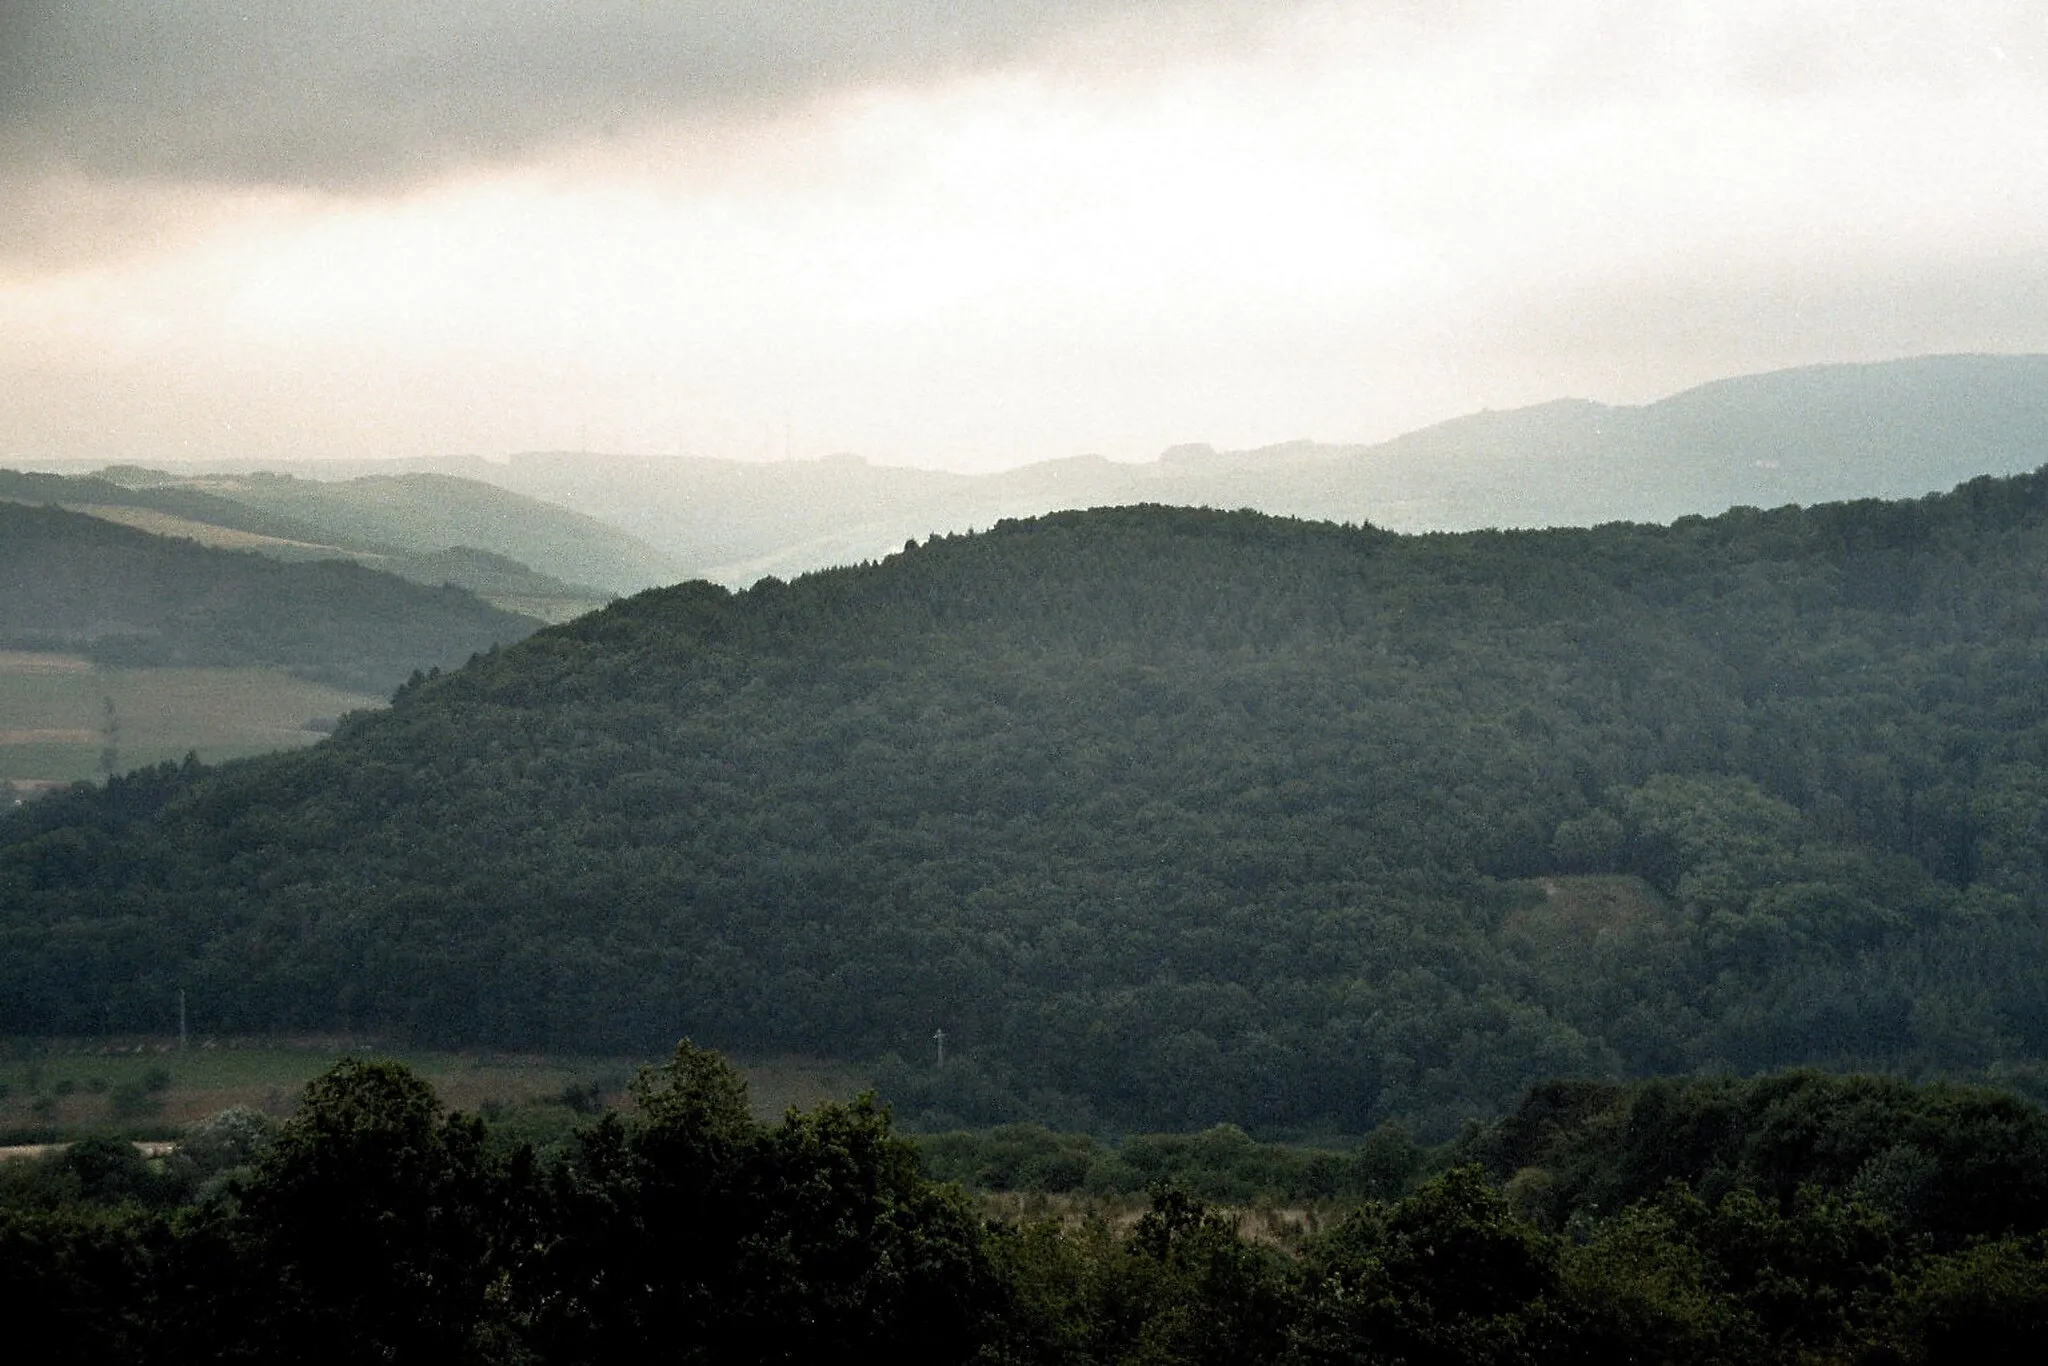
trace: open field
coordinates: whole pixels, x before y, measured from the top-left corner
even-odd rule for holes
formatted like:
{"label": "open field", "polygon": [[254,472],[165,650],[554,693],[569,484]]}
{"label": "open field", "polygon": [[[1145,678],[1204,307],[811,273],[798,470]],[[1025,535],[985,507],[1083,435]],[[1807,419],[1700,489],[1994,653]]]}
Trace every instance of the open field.
{"label": "open field", "polygon": [[154,509],[121,505],[67,504],[66,509],[157,535],[182,538],[210,548],[238,550],[243,549],[273,551],[287,550],[320,552],[335,558],[360,558],[352,552],[331,546],[270,536],[196,521]]}
{"label": "open field", "polygon": [[[170,1039],[123,1039],[111,1042],[10,1040],[0,1044],[0,1133],[68,1138],[113,1127],[171,1130],[234,1106],[248,1106],[281,1116],[290,1113],[304,1084],[345,1055],[395,1057],[433,1084],[445,1104],[473,1112],[489,1105],[511,1108],[559,1099],[568,1089],[594,1087],[605,1103],[623,1104],[625,1085],[647,1058],[580,1058],[488,1053],[463,1054],[384,1048],[370,1040],[198,1041],[181,1053]],[[748,1079],[756,1117],[773,1120],[791,1106],[807,1108],[825,1100],[850,1098],[868,1085],[864,1074],[843,1065],[802,1058],[779,1058],[739,1064]]]}
{"label": "open field", "polygon": [[0,782],[69,781],[102,775],[104,753],[111,748],[117,772],[193,753],[210,762],[309,744],[320,737],[306,723],[383,705],[382,699],[326,687],[270,669],[172,669],[100,670],[76,656],[53,653],[0,651]]}
{"label": "open field", "polygon": [[[983,1218],[1019,1225],[1056,1223],[1072,1231],[1099,1219],[1119,1237],[1128,1237],[1151,1207],[1150,1196],[1101,1193],[1064,1193],[992,1191],[969,1186],[972,1201]],[[1357,1202],[1332,1200],[1321,1204],[1205,1202],[1210,1209],[1235,1225],[1240,1238],[1270,1247],[1292,1252],[1339,1221]]]}
{"label": "open field", "polygon": [[1638,952],[1659,944],[1669,945],[1682,931],[1682,922],[1665,899],[1649,884],[1632,875],[1552,875],[1530,883],[1541,892],[1541,900],[1511,911],[1501,926],[1502,941],[1532,960],[1560,971],[1595,972],[1603,959],[1632,946]]}

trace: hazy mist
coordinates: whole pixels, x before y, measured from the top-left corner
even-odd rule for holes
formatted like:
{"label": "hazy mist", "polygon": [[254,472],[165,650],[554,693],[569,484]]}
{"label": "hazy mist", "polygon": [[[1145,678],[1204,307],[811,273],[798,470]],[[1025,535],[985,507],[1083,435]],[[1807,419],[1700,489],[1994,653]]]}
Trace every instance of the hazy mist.
{"label": "hazy mist", "polygon": [[1186,440],[1243,450],[1286,440],[1372,441],[1462,413],[1569,396],[1640,403],[1725,374],[1928,353],[2048,351],[2048,18],[2028,3],[1483,4],[1329,3],[688,5],[489,3],[447,7],[125,3],[6,5],[0,23],[0,461],[355,458],[592,449],[768,460],[854,450],[874,461],[977,471],[1087,452],[1138,461]]}

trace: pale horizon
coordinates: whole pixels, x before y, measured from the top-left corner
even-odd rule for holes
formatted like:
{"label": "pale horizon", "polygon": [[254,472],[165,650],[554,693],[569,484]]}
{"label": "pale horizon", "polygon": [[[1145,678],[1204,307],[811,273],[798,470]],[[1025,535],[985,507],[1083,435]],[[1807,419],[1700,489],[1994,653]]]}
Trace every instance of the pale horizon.
{"label": "pale horizon", "polygon": [[[1710,377],[1681,389],[1629,403],[1611,403],[1582,395],[1559,395],[1507,408],[1482,408],[1451,414],[1371,440],[1331,439],[1302,435],[1241,447],[1196,440],[1175,443],[1146,455],[1119,457],[1089,450],[1022,460],[978,470],[874,459],[858,451],[709,455],[692,452],[532,446],[498,451],[452,450],[421,454],[300,456],[295,458],[168,456],[153,462],[80,457],[24,460],[12,468],[77,473],[118,466],[157,466],[182,475],[231,474],[261,470],[290,473],[295,467],[315,471],[325,468],[477,463],[505,468],[522,459],[569,456],[602,461],[723,461],[739,465],[815,464],[848,460],[871,468],[911,470],[975,477],[992,476],[1051,463],[1095,460],[1136,467],[1157,465],[1180,449],[1207,449],[1222,455],[1242,455],[1299,446],[1335,451],[1367,449],[1471,418],[1581,402],[1613,410],[1643,409],[1722,382],[1785,372],[1769,371]],[[1943,359],[1944,355],[1914,355],[1848,362],[1824,361],[1785,369],[1789,371],[1880,366],[1896,361]],[[2019,352],[1944,353],[1946,356],[2026,359],[2047,353]]]}

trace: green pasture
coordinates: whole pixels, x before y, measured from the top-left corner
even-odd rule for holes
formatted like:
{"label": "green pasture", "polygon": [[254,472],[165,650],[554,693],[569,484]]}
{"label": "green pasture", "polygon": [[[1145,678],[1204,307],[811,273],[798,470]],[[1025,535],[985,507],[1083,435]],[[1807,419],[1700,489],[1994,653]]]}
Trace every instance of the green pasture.
{"label": "green pasture", "polygon": [[186,668],[102,670],[75,656],[36,652],[0,651],[0,782],[77,780],[101,776],[109,748],[118,772],[194,753],[211,762],[309,744],[321,737],[308,723],[383,704],[383,699],[347,692],[298,679],[280,670]]}
{"label": "green pasture", "polygon": [[[582,1058],[492,1053],[457,1053],[385,1048],[370,1040],[220,1041],[195,1039],[183,1052],[170,1039],[126,1039],[114,1042],[23,1040],[0,1041],[0,1137],[0,1142],[63,1139],[109,1130],[174,1132],[177,1128],[234,1106],[247,1106],[281,1116],[290,1113],[305,1083],[346,1055],[399,1058],[431,1084],[448,1106],[474,1112],[625,1104],[625,1088],[640,1066],[659,1058]],[[775,1119],[790,1107],[808,1108],[824,1100],[851,1098],[869,1085],[864,1073],[840,1064],[801,1058],[777,1058],[737,1064],[748,1079],[753,1110],[762,1119]]]}

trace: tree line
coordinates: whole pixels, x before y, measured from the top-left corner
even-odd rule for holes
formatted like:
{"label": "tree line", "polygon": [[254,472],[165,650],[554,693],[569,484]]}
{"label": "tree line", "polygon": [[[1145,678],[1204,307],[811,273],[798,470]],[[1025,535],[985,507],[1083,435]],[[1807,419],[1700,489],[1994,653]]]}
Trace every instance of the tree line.
{"label": "tree line", "polygon": [[[633,1111],[603,1114],[545,1153],[506,1139],[477,1117],[444,1111],[431,1089],[397,1063],[347,1060],[309,1085],[295,1115],[274,1128],[234,1111],[201,1125],[162,1170],[125,1145],[85,1142],[27,1172],[0,1173],[0,1278],[14,1331],[50,1361],[782,1362],[848,1353],[932,1363],[1463,1363],[1788,1361],[1882,1363],[2032,1360],[2048,1318],[2048,1256],[2038,1198],[1998,1205],[1999,1164],[2040,1163],[2048,1116],[1993,1095],[1816,1078],[1531,1095],[1511,1120],[1448,1146],[1437,1166],[1381,1196],[1327,1205],[1323,1228],[1285,1244],[1249,1236],[1236,1211],[1159,1180],[1136,1219],[1114,1222],[1086,1204],[1044,1218],[988,1218],[960,1186],[935,1183],[871,1097],[761,1123],[749,1117],[742,1080],[716,1055],[686,1044],[632,1085]],[[1486,1164],[1520,1145],[1620,1189],[1660,1138],[1703,1126],[1738,1149],[1783,1155],[1790,1129],[1812,1140],[1806,1157],[1765,1173],[1688,1162],[1700,1153],[1656,1145],[1664,1179],[1614,1205],[1555,1203],[1526,1168],[1504,1182]],[[1867,1157],[1846,1185],[1828,1172],[1875,1113],[1917,1116],[1918,1181],[1961,1199],[1901,1203],[1898,1161]],[[1645,1121],[1642,1154],[1618,1155],[1590,1115],[1621,1105]]]}

